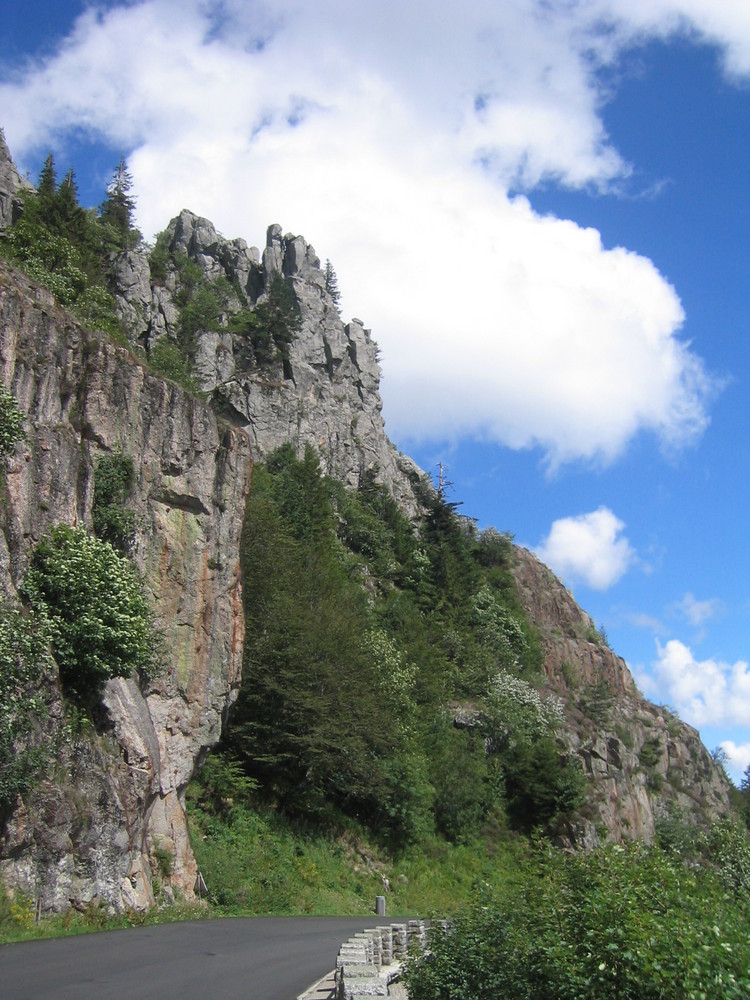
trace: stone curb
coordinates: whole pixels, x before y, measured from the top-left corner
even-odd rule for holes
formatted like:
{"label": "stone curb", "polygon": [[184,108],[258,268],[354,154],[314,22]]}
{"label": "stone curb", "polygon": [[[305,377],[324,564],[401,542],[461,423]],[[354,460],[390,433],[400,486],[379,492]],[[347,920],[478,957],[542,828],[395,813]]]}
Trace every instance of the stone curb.
{"label": "stone curb", "polygon": [[296,998],[296,1000],[334,1000],[336,993],[336,988],[335,971],[332,971],[310,987]]}
{"label": "stone curb", "polygon": [[408,920],[370,928],[355,934],[341,944],[336,961],[336,968],[299,995],[295,1000],[368,1000],[372,997],[405,996],[403,988],[398,986],[403,960],[410,951],[415,949],[423,951],[427,948],[427,928],[423,920]]}

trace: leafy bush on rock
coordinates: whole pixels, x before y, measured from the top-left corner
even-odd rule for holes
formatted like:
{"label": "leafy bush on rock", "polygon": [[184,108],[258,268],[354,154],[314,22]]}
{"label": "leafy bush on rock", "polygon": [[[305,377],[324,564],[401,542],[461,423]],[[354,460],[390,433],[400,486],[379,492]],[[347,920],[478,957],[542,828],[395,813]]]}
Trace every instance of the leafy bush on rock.
{"label": "leafy bush on rock", "polygon": [[35,549],[21,591],[33,608],[45,614],[49,622],[52,647],[66,693],[81,703],[91,705],[98,700],[104,684],[109,678],[137,673],[142,677],[151,676],[157,663],[157,647],[151,611],[141,580],[134,566],[108,543],[92,536],[81,529],[59,525]]}
{"label": "leafy bush on rock", "polygon": [[23,415],[14,396],[4,385],[0,384],[0,455],[8,455],[12,453],[17,443],[24,439],[23,422]]}
{"label": "leafy bush on rock", "polygon": [[47,757],[45,742],[38,739],[40,727],[47,708],[39,693],[40,681],[45,670],[52,667],[49,651],[49,632],[44,616],[29,614],[4,602],[0,607],[0,813],[9,806],[32,785]]}

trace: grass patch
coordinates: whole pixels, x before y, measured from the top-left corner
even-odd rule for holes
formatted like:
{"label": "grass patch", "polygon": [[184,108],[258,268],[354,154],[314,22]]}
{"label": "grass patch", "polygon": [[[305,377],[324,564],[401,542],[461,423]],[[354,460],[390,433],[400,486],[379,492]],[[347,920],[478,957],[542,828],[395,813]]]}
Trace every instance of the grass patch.
{"label": "grass patch", "polygon": [[163,909],[154,909],[147,911],[128,911],[120,913],[110,913],[105,905],[90,905],[81,911],[71,908],[63,913],[52,916],[45,916],[37,923],[35,901],[20,893],[11,900],[0,882],[0,944],[31,940],[49,939],[104,931],[198,919],[206,919],[213,915],[210,908],[193,904],[177,903]]}
{"label": "grass patch", "polygon": [[231,803],[217,814],[200,803],[200,788],[195,782],[188,791],[188,814],[194,852],[208,888],[208,900],[214,912],[223,915],[357,915],[373,912],[376,896],[385,894],[388,916],[449,914],[469,898],[478,880],[498,885],[511,876],[518,856],[528,849],[524,840],[513,835],[502,841],[485,838],[470,844],[455,845],[435,837],[394,857],[353,822],[329,833],[291,821],[280,812],[261,803]]}

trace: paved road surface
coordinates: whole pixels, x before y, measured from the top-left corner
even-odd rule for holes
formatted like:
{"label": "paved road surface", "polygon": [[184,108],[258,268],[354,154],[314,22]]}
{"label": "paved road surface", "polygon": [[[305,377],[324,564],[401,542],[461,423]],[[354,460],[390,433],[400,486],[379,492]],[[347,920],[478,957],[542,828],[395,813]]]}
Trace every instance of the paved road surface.
{"label": "paved road surface", "polygon": [[23,942],[0,946],[0,999],[5,1000],[292,1000],[333,967],[340,944],[350,935],[378,921],[372,916],[360,918],[316,917],[237,918],[194,921],[42,941]]}

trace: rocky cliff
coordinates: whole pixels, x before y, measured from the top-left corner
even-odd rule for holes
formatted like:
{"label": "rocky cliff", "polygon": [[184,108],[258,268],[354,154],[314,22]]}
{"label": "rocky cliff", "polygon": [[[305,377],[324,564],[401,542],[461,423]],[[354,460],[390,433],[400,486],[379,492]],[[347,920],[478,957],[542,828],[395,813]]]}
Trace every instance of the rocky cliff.
{"label": "rocky cliff", "polygon": [[0,231],[12,222],[14,214],[14,207],[17,203],[19,192],[25,187],[32,187],[29,183],[22,179],[10,155],[2,130],[0,130]]}
{"label": "rocky cliff", "polygon": [[[261,459],[283,443],[291,442],[300,453],[308,443],[318,451],[324,471],[354,488],[365,471],[375,471],[378,479],[386,484],[404,509],[416,512],[413,482],[423,474],[412,461],[398,451],[386,435],[379,389],[381,372],[375,343],[359,318],[343,323],[314,248],[301,237],[283,233],[280,225],[269,226],[263,254],[240,239],[226,239],[206,220],[184,210],[160,236],[160,248],[167,258],[165,270],[155,281],[145,250],[124,252],[116,261],[114,290],[120,314],[134,343],[142,343],[150,350],[162,338],[180,339],[180,275],[176,263],[187,259],[198,265],[206,279],[215,286],[222,280],[235,292],[224,305],[228,313],[208,328],[196,330],[192,368],[199,387],[234,423],[247,429],[255,457]],[[225,321],[242,307],[254,307],[266,300],[274,273],[282,276],[292,289],[300,311],[301,325],[285,357],[261,368],[248,357],[247,335],[230,332]]]}
{"label": "rocky cliff", "polygon": [[0,510],[0,584],[12,593],[24,574],[32,549],[48,528],[58,523],[90,525],[96,458],[119,449],[136,461],[136,481],[132,502],[137,524],[134,555],[147,584],[168,651],[168,665],[145,692],[130,678],[109,681],[103,697],[107,715],[98,733],[76,734],[65,720],[54,678],[49,693],[51,735],[60,751],[55,770],[25,800],[6,827],[0,849],[0,868],[7,883],[41,899],[45,909],[61,909],[95,900],[121,909],[151,905],[158,858],[173,887],[191,898],[196,875],[181,798],[201,754],[219,738],[222,720],[239,683],[244,628],[239,565],[239,540],[251,466],[250,440],[245,432],[220,421],[208,407],[168,382],[151,376],[127,351],[80,327],[43,288],[0,265],[0,378],[11,388],[26,418],[27,440],[6,463],[4,501]]}
{"label": "rocky cliff", "polygon": [[[0,839],[0,872],[8,885],[40,897],[46,910],[98,901],[119,909],[151,905],[157,879],[165,892],[192,896],[196,875],[182,804],[184,790],[206,750],[215,743],[239,682],[243,636],[238,548],[252,457],[262,458],[283,442],[316,447],[326,471],[351,487],[373,471],[411,515],[418,510],[413,485],[423,474],[388,441],[382,417],[376,345],[359,319],[344,323],[321,264],[310,244],[271,225],[263,254],[240,239],[225,240],[208,221],[184,211],[158,240],[164,263],[156,272],[145,250],[126,251],[113,260],[113,291],[132,351],[84,329],[41,286],[0,264],[0,375],[25,412],[28,440],[7,460],[0,516],[0,591],[13,596],[37,541],[55,523],[90,525],[95,461],[119,449],[136,461],[134,557],[146,580],[165,638],[168,666],[145,690],[124,678],[108,682],[98,729],[77,732],[66,715],[54,677],[45,694],[58,757],[52,773],[15,810]],[[515,576],[524,609],[543,637],[547,688],[565,700],[567,750],[580,756],[591,779],[591,801],[581,818],[560,828],[560,843],[586,845],[600,836],[652,838],[658,818],[681,811],[690,818],[728,812],[728,784],[692,729],[639,696],[625,662],[611,651],[559,581],[528,551],[515,549]],[[184,331],[184,298],[180,268],[188,259],[211,287],[230,287],[223,314],[195,330],[191,350],[194,376],[205,402],[152,373],[138,359],[165,340],[178,343]],[[299,330],[283,353],[261,366],[230,319],[244,309],[251,312],[268,300],[274,276],[280,274],[299,306]],[[9,223],[21,181],[0,138],[0,228]]]}
{"label": "rocky cliff", "polygon": [[560,697],[565,705],[565,740],[569,752],[579,755],[589,779],[589,801],[580,818],[559,828],[559,840],[564,845],[586,846],[603,838],[617,840],[640,838],[652,841],[658,821],[678,817],[697,822],[729,814],[729,781],[700,741],[699,734],[664,707],[656,707],[641,695],[624,660],[615,654],[560,581],[530,551],[516,547],[514,572],[521,603],[542,637],[547,691]]}

